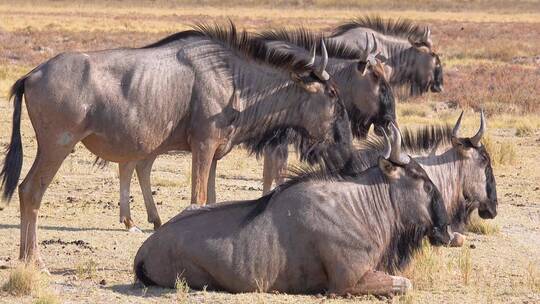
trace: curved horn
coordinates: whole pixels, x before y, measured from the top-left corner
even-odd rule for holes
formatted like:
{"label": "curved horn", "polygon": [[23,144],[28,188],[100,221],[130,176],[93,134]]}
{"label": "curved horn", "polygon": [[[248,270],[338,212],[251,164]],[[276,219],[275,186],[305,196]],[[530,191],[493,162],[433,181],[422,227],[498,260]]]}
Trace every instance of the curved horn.
{"label": "curved horn", "polygon": [[322,63],[320,67],[317,71],[318,76],[323,80],[328,81],[330,78],[329,74],[325,71],[328,61],[328,54],[324,41],[324,39],[321,39],[321,47],[322,59]]}
{"label": "curved horn", "polygon": [[483,110],[481,110],[480,119],[480,127],[477,133],[471,138],[470,139],[471,143],[476,147],[480,147],[480,142],[482,138],[485,131],[485,118]]}
{"label": "curved horn", "polygon": [[369,55],[369,36],[367,32],[365,34],[366,38],[365,43],[365,48],[362,55],[361,61],[367,61],[367,59]]}
{"label": "curved horn", "polygon": [[392,143],[391,148],[390,160],[395,163],[402,165],[406,165],[410,162],[410,158],[409,156],[402,153],[401,148],[401,141],[402,139],[401,134],[399,130],[392,121],[391,125],[392,129],[393,140],[394,139]]}
{"label": "curved horn", "polygon": [[454,127],[452,132],[452,136],[457,138],[461,123],[464,112],[465,111],[462,111]]}
{"label": "curved horn", "polygon": [[371,52],[372,53],[376,53],[378,52],[378,48],[377,41],[375,37],[374,33],[372,33],[373,42],[373,46]]}
{"label": "curved horn", "polygon": [[381,156],[388,160],[391,154],[391,143],[389,138],[383,128],[382,133],[383,131],[383,136],[385,140],[385,147],[383,152]]}
{"label": "curved horn", "polygon": [[314,44],[311,49],[310,52],[310,60],[309,60],[307,65],[309,66],[313,66],[315,62],[316,54],[316,44]]}

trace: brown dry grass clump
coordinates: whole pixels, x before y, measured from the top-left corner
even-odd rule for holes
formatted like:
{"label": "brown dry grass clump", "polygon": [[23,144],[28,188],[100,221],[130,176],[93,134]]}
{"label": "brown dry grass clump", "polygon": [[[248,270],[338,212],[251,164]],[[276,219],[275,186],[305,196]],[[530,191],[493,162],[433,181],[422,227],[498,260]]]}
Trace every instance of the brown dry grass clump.
{"label": "brown dry grass clump", "polygon": [[501,65],[482,64],[478,66],[462,66],[458,68],[449,69],[446,75],[445,90],[442,94],[427,96],[424,98],[433,98],[440,101],[445,101],[449,100],[455,102],[461,107],[478,109],[483,108],[488,114],[511,114],[538,113],[540,109],[538,105],[538,96],[540,96],[540,70],[525,66],[505,64],[507,65]]}
{"label": "brown dry grass clump", "polygon": [[474,233],[478,234],[487,235],[492,235],[497,233],[500,231],[500,227],[496,224],[489,220],[485,220],[480,218],[477,214],[473,214],[470,219],[467,225],[467,230]]}
{"label": "brown dry grass clump", "polygon": [[38,291],[40,284],[40,273],[38,269],[34,266],[30,264],[26,265],[22,264],[14,268],[9,275],[8,281],[2,286],[2,290],[12,295],[17,296],[25,296],[30,295]]}

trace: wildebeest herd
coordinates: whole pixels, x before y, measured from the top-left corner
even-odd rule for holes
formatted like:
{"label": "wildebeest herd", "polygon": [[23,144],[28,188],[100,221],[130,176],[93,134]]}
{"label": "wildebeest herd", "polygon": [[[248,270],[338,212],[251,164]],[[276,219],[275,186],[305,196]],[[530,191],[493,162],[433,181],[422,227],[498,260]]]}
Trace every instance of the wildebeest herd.
{"label": "wildebeest herd", "polygon": [[[497,194],[489,154],[480,142],[487,126],[482,112],[479,131],[472,137],[459,137],[462,113],[454,126],[432,125],[415,130],[398,128],[393,87],[409,86],[411,95],[443,91],[442,63],[433,49],[430,29],[405,20],[386,20],[372,15],[337,26],[328,36],[303,29],[273,29],[253,34],[239,29],[233,24],[199,24],[141,48],[125,48],[93,52],[63,53],[45,62],[15,82],[11,91],[14,109],[11,140],[1,173],[4,199],[9,201],[18,185],[23,159],[20,125],[23,96],[39,147],[34,163],[18,189],[20,204],[20,259],[44,266],[37,243],[37,221],[42,196],[65,158],[79,141],[99,158],[119,164],[120,192],[120,221],[131,231],[137,230],[129,210],[130,180],[136,169],[149,219],[156,231],[142,244],[134,260],[135,277],[146,285],[173,287],[180,276],[193,288],[234,292],[275,291],[290,293],[367,294],[390,295],[404,293],[412,287],[409,280],[398,275],[427,236],[432,245],[462,246],[466,222],[475,209],[483,219],[497,215]],[[163,225],[151,195],[150,172],[156,157],[173,149],[192,152],[192,205]],[[216,203],[215,182],[217,161],[239,144],[258,156],[264,155],[263,196],[256,200]],[[293,145],[303,164],[287,171],[288,148]]]}

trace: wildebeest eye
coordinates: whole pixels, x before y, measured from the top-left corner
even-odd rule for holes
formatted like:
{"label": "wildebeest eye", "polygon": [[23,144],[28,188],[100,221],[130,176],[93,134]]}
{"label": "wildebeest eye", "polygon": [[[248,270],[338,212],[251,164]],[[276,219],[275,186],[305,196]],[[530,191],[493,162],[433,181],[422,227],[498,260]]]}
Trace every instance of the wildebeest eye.
{"label": "wildebeest eye", "polygon": [[424,185],[424,189],[427,193],[431,193],[433,190],[433,185],[431,183],[427,182],[425,182]]}

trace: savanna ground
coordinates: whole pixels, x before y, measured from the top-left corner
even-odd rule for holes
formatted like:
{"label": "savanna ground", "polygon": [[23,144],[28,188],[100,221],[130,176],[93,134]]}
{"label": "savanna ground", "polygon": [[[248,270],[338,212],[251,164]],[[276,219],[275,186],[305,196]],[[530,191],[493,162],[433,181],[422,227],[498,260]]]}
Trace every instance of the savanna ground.
{"label": "savanna ground", "polygon": [[[431,25],[435,45],[443,57],[445,72],[445,93],[400,101],[398,112],[400,125],[415,126],[431,123],[453,123],[462,107],[467,110],[464,134],[473,134],[479,117],[471,112],[482,107],[487,111],[489,132],[485,141],[494,158],[499,200],[499,214],[496,219],[488,221],[475,220],[464,248],[432,248],[426,245],[405,273],[416,286],[411,294],[391,300],[362,297],[347,299],[328,299],[322,296],[298,296],[260,293],[236,295],[202,291],[190,292],[180,283],[177,290],[146,288],[133,284],[132,261],[139,246],[152,232],[146,218],[141,194],[135,177],[132,183],[132,215],[144,232],[139,234],[126,232],[118,221],[118,179],[116,164],[110,164],[102,169],[92,166],[95,158],[81,145],[67,158],[43,199],[40,217],[40,247],[51,276],[25,271],[18,267],[19,224],[18,199],[17,194],[10,205],[0,205],[0,276],[0,302],[50,303],[65,302],[198,302],[212,303],[261,302],[301,303],[402,301],[409,303],[540,303],[540,172],[537,168],[540,157],[540,1],[534,1],[393,1],[301,1],[246,1],[225,0],[221,1],[177,1],[153,0],[97,1],[90,5],[82,1],[0,1],[0,146],[8,145],[11,126],[11,105],[6,100],[9,86],[19,77],[41,62],[63,51],[143,46],[173,32],[186,29],[189,22],[232,19],[240,26],[252,30],[282,25],[293,26],[302,25],[324,31],[341,21],[366,13],[394,17],[406,17]],[[156,160],[152,177],[156,200],[162,219],[166,221],[188,205],[190,192],[190,154],[170,154]],[[261,195],[262,163],[237,148],[218,164],[218,201],[255,198]],[[23,114],[24,176],[31,164],[37,149],[30,120]],[[6,283],[11,276],[11,283],[23,282],[18,288]],[[32,283],[26,291],[24,283]]]}

